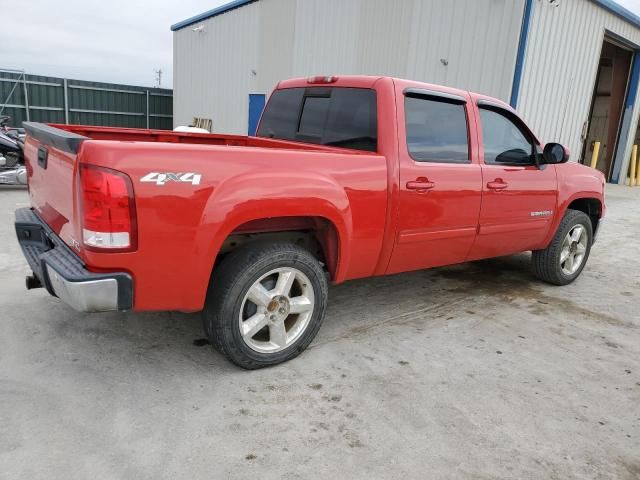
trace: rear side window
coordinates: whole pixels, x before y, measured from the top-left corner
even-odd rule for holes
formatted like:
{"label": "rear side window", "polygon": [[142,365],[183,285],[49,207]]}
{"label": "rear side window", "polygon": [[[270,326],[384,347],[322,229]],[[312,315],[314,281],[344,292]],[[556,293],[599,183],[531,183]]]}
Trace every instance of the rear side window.
{"label": "rear side window", "polygon": [[410,156],[416,161],[425,162],[469,163],[468,127],[465,108],[463,104],[450,102],[436,97],[405,96],[405,113],[407,145]]}
{"label": "rear side window", "polygon": [[257,136],[369,151],[377,152],[377,107],[376,92],[370,89],[331,87],[311,87],[274,90],[266,107],[257,132]]}

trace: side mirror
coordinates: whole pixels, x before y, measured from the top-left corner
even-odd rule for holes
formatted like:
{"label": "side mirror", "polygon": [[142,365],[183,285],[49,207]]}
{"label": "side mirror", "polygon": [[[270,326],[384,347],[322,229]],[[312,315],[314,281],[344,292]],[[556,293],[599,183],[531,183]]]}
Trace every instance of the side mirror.
{"label": "side mirror", "polygon": [[569,159],[569,151],[562,145],[558,143],[547,143],[544,148],[542,157],[545,164],[559,164],[567,162]]}

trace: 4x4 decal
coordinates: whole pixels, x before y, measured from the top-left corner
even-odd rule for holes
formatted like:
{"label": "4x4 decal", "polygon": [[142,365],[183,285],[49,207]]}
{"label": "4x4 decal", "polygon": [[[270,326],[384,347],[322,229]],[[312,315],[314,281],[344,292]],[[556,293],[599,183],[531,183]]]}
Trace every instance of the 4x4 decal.
{"label": "4x4 decal", "polygon": [[160,186],[164,185],[169,182],[177,182],[190,183],[193,185],[200,185],[201,174],[191,172],[183,173],[161,172],[151,172],[140,179],[141,182],[150,183],[154,183]]}

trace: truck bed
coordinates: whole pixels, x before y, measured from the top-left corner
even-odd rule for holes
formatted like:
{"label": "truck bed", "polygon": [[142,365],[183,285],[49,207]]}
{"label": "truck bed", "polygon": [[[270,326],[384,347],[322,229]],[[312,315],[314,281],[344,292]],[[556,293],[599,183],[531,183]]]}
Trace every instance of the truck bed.
{"label": "truck bed", "polygon": [[[291,223],[310,216],[332,222],[349,243],[341,257],[345,268],[336,271],[336,281],[371,275],[376,268],[384,234],[388,193],[387,158],[379,153],[268,138],[86,126],[49,125],[25,122],[27,133],[25,156],[28,173],[30,202],[37,217],[77,255],[90,273],[135,272],[136,293],[134,308],[140,310],[176,310],[195,311],[202,307],[213,262],[225,239],[235,232],[246,233],[256,226],[249,221],[264,214],[269,219],[287,218]],[[86,165],[123,173],[132,182],[130,198],[135,210],[136,243],[131,251],[97,251],[84,244],[79,170]],[[178,289],[176,285],[197,281],[198,288]],[[347,252],[352,249],[360,253],[350,261]],[[269,226],[270,230],[282,228],[283,221]],[[338,233],[326,233],[334,239]],[[310,228],[307,220],[304,229]]]}
{"label": "truck bed", "polygon": [[258,137],[224,134],[214,134],[183,132],[178,132],[163,130],[128,128],[78,125],[54,124],[48,124],[52,127],[79,135],[94,140],[103,140],[137,142],[153,142],[229,146],[288,149],[295,149],[309,151],[331,151],[344,153],[363,154],[360,150],[352,150],[321,145]]}

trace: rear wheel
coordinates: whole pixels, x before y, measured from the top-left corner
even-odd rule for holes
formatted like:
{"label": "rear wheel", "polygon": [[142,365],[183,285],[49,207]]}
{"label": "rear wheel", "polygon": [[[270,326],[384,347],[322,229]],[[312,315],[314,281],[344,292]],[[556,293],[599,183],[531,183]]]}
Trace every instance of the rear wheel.
{"label": "rear wheel", "polygon": [[303,351],[313,339],[319,329],[325,313],[328,291],[326,276],[319,262],[306,250],[296,245],[287,243],[251,244],[233,252],[226,257],[214,272],[203,316],[204,328],[212,344],[234,363],[244,368],[253,369],[276,364],[292,359]]}
{"label": "rear wheel", "polygon": [[534,274],[543,281],[557,285],[565,285],[571,283],[580,275],[586,264],[590,251],[593,237],[591,220],[585,213],[575,210],[568,210],[559,226],[553,239],[547,248],[543,250],[533,251],[532,260]]}

